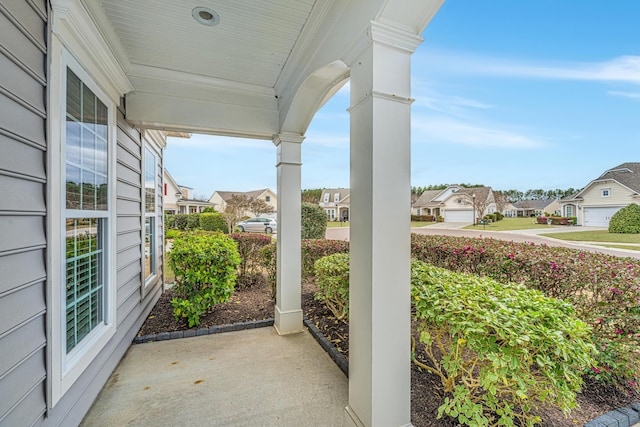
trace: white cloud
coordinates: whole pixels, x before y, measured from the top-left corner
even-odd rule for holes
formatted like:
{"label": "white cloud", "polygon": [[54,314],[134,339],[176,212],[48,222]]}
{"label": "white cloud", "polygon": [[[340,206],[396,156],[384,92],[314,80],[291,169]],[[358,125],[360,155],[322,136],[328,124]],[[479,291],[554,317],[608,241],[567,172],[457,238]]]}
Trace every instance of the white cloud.
{"label": "white cloud", "polygon": [[625,55],[600,62],[551,62],[520,60],[509,58],[486,56],[460,52],[447,52],[430,49],[425,51],[420,58],[426,65],[425,69],[434,69],[445,70],[450,73],[458,73],[480,75],[550,79],[622,82],[640,84],[640,56]]}
{"label": "white cloud", "polygon": [[334,147],[349,146],[350,141],[350,137],[347,131],[347,135],[335,134],[311,134],[307,135],[307,138],[304,143],[310,143],[316,145],[328,147]]}
{"label": "white cloud", "polygon": [[441,142],[482,148],[536,149],[548,146],[546,142],[539,138],[516,132],[497,125],[486,125],[474,124],[453,118],[442,116],[424,116],[422,117],[414,117],[412,126],[413,140],[419,143]]}
{"label": "white cloud", "polygon": [[610,95],[614,96],[623,97],[634,99],[640,99],[640,92],[633,92],[613,91],[606,92]]}

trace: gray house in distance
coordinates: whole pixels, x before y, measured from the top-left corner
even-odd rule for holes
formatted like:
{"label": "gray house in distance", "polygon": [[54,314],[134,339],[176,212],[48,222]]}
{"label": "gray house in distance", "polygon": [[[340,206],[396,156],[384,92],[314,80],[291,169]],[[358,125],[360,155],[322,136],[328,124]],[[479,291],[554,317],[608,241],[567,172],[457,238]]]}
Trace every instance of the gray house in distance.
{"label": "gray house in distance", "polygon": [[421,34],[444,0],[295,0],[222,2],[187,0],[0,0],[0,291],[0,426],[77,426],[126,351],[162,291],[162,256],[163,156],[166,132],[203,133],[261,140],[272,149],[277,172],[278,258],[274,329],[281,335],[304,332],[301,302],[301,146],[313,116],[347,81],[351,81],[349,114],[351,159],[350,214],[359,220],[352,227],[350,293],[355,304],[351,306],[349,403],[344,412],[347,426],[404,426],[410,424],[410,223],[403,206],[410,206],[411,55],[422,42]]}

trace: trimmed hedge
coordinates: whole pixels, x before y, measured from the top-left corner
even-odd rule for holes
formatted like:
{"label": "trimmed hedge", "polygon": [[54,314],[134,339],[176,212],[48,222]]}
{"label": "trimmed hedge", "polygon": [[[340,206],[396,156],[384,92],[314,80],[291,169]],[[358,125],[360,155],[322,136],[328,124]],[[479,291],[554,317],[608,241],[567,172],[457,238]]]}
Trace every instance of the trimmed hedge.
{"label": "trimmed hedge", "polygon": [[176,320],[187,318],[189,327],[198,326],[200,316],[216,304],[224,302],[228,302],[234,290],[237,270],[240,259],[235,241],[219,232],[212,233],[199,232],[188,233],[174,239],[172,248],[168,255],[170,265],[175,274],[176,282],[174,289],[177,296],[172,300]]}
{"label": "trimmed hedge", "polygon": [[585,323],[577,318],[571,305],[560,300],[543,296],[541,292],[515,284],[503,284],[491,279],[453,272],[414,260],[412,264],[412,301],[424,353],[423,360],[419,360],[414,352],[414,361],[421,367],[435,374],[440,378],[447,396],[438,411],[438,418],[445,414],[457,418],[460,423],[471,426],[514,425],[514,419],[521,425],[533,427],[541,418],[530,413],[543,404],[555,404],[566,413],[576,406],[575,397],[582,384],[582,373],[594,363],[592,356],[595,349],[589,338],[590,330]]}
{"label": "trimmed hedge", "polygon": [[640,377],[640,356],[636,351],[640,334],[640,307],[637,302],[640,288],[640,262],[635,259],[617,257],[600,253],[583,252],[579,250],[526,243],[516,243],[492,239],[462,238],[446,236],[431,236],[412,234],[412,255],[419,260],[454,271],[489,277],[502,283],[520,283],[543,292],[548,296],[565,300],[573,305],[579,317],[593,328],[594,340],[599,350],[598,363],[591,372],[598,378],[625,386],[637,384]]}
{"label": "trimmed hedge", "polygon": [[411,215],[411,221],[420,222],[432,222],[436,219],[434,215]]}
{"label": "trimmed hedge", "polygon": [[349,310],[349,254],[345,253],[335,253],[335,254],[322,257],[315,262],[314,268],[318,290],[315,294],[314,298],[324,303],[327,308],[332,312],[336,319],[344,321],[348,320]]}
{"label": "trimmed hedge", "polygon": [[608,231],[611,233],[635,234],[640,233],[640,205],[636,204],[631,204],[625,207],[624,207],[614,214],[610,220]]}
{"label": "trimmed hedge", "polygon": [[219,231],[225,234],[228,234],[228,227],[226,221],[221,213],[213,212],[215,213],[203,213],[199,214],[199,226],[202,230],[209,231]]}
{"label": "trimmed hedge", "polygon": [[327,225],[327,215],[324,209],[317,204],[307,203],[302,203],[301,210],[301,239],[324,239]]}
{"label": "trimmed hedge", "polygon": [[245,286],[251,284],[253,278],[258,272],[260,267],[263,263],[263,258],[261,254],[262,248],[272,244],[272,238],[265,235],[250,233],[235,233],[230,236],[236,243],[241,260],[238,272],[238,283]]}

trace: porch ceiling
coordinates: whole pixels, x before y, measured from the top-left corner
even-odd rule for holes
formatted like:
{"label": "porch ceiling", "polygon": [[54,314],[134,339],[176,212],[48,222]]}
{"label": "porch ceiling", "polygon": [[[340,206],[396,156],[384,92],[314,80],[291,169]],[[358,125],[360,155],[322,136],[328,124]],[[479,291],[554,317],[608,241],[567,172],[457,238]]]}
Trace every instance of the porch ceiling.
{"label": "porch ceiling", "polygon": [[[220,0],[80,0],[104,40],[109,52],[115,57],[129,86],[126,101],[127,120],[138,126],[176,131],[199,132],[269,139],[275,134],[283,132],[304,133],[312,115],[349,77],[348,60],[370,22],[376,20],[401,30],[419,34],[437,10],[442,0],[239,0],[230,1]],[[197,7],[207,7],[219,15],[218,25],[208,26],[197,23],[191,13]]]}

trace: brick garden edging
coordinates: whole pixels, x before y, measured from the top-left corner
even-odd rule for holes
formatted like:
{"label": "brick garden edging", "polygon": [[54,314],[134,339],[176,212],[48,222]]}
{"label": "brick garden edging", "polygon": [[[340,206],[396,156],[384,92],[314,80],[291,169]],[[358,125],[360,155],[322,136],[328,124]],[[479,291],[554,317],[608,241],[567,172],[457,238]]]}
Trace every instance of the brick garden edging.
{"label": "brick garden edging", "polygon": [[218,325],[207,328],[192,329],[169,332],[164,332],[157,334],[153,334],[141,336],[136,336],[133,341],[133,344],[138,344],[150,342],[184,338],[228,332],[238,331],[248,329],[252,329],[271,326],[274,324],[274,318],[255,321],[249,321],[231,324]]}
{"label": "brick garden edging", "polygon": [[344,355],[338,351],[334,345],[330,342],[328,340],[310,320],[305,316],[303,320],[303,323],[308,329],[311,334],[325,351],[342,371],[348,378],[348,361]]}
{"label": "brick garden edging", "polygon": [[636,402],[627,407],[621,408],[600,416],[584,425],[584,427],[631,427],[640,422],[640,402]]}
{"label": "brick garden edging", "polygon": [[[132,343],[137,344],[206,335],[229,332],[273,326],[275,320],[271,318],[257,321],[250,321],[231,324],[213,326],[209,328],[203,328],[169,332],[165,332],[135,337]],[[586,423],[583,427],[632,427],[640,422],[640,401],[631,404],[630,406],[617,409],[600,416]],[[334,345],[329,341],[309,319],[305,315],[303,322],[311,334],[346,376],[348,377],[348,361],[344,355],[338,351]]]}

